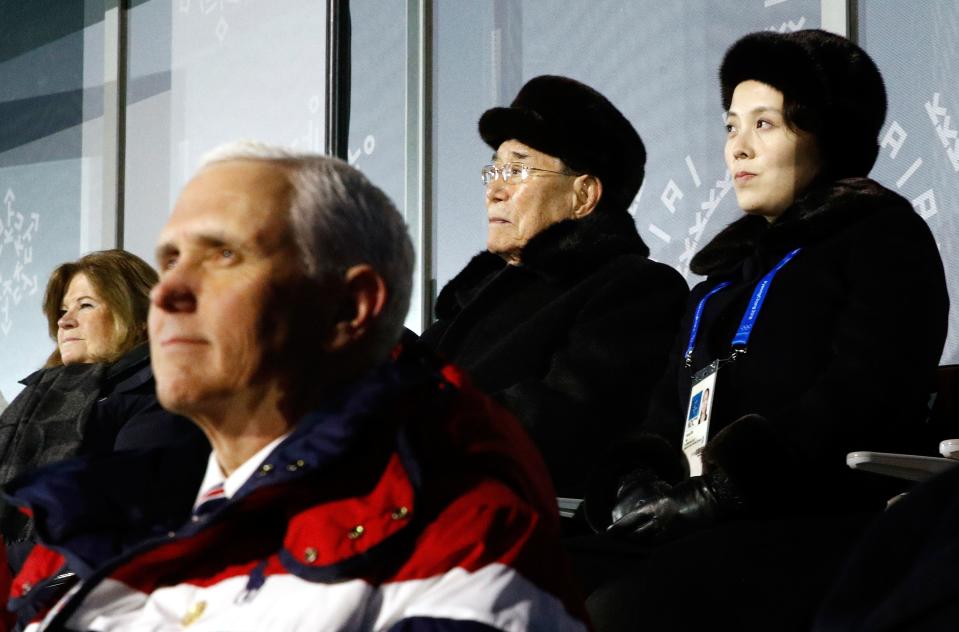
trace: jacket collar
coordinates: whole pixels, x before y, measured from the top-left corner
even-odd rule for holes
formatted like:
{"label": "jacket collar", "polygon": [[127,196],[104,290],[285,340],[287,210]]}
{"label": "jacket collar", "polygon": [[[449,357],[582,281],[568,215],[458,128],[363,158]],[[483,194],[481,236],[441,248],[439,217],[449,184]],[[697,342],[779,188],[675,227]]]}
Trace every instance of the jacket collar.
{"label": "jacket collar", "polygon": [[842,228],[866,218],[885,206],[892,204],[909,204],[902,197],[867,178],[849,178],[828,183],[809,190],[801,196],[773,224],[760,216],[746,215],[727,226],[694,256],[689,267],[693,273],[705,276],[728,273],[744,260],[760,250],[780,254],[797,247],[814,243],[833,234]]}
{"label": "jacket collar", "polygon": [[[206,525],[187,523],[207,463],[206,454],[184,455],[180,446],[166,449],[118,452],[104,457],[83,457],[57,463],[22,476],[4,487],[6,500],[32,513],[42,542],[64,554],[72,568],[83,576],[142,542],[175,530],[178,536],[189,537]],[[438,388],[441,379],[427,356],[415,348],[372,370],[367,376],[327,399],[324,405],[300,419],[289,436],[266,458],[255,475],[240,487],[228,505],[210,515],[209,521],[253,495],[257,504],[274,497],[277,490],[298,488],[300,498],[322,493],[315,481],[326,479],[323,489],[330,488],[330,477],[322,475],[335,467],[350,468],[359,448],[389,444],[404,421],[399,415],[383,417],[383,405],[422,389]],[[418,488],[422,478],[412,457],[403,460],[411,483]]]}
{"label": "jacket collar", "polygon": [[582,219],[561,221],[549,227],[529,241],[522,253],[523,266],[543,276],[556,280],[588,274],[599,265],[617,256],[628,253],[648,256],[649,250],[638,234],[633,218],[625,212],[615,213],[595,212]]}
{"label": "jacket collar", "polygon": [[[633,218],[627,213],[595,212],[582,219],[562,221],[548,227],[529,241],[523,250],[520,268],[531,272],[551,283],[559,283],[590,274],[599,266],[616,257],[627,253],[647,257],[650,251],[637,232]],[[507,268],[505,261],[497,255],[484,251],[475,256],[443,289],[437,298],[436,313],[439,318],[450,318],[472,299],[496,274]]]}
{"label": "jacket collar", "polygon": [[107,371],[106,376],[108,380],[122,379],[141,369],[145,366],[148,366],[150,361],[149,348],[149,344],[145,342],[135,347],[113,363],[112,363]]}
{"label": "jacket collar", "polygon": [[[152,372],[147,372],[145,378],[138,373],[144,368],[149,366],[149,343],[142,343],[111,364],[107,365],[103,378],[106,382],[121,382],[120,390],[124,390],[141,384],[152,376]],[[52,371],[62,372],[66,375],[80,375],[96,371],[95,364],[84,364],[62,365],[40,369],[32,373],[19,382],[27,387],[38,382],[47,373]],[[122,384],[122,380],[129,380],[133,376],[137,377],[134,383],[128,385]]]}

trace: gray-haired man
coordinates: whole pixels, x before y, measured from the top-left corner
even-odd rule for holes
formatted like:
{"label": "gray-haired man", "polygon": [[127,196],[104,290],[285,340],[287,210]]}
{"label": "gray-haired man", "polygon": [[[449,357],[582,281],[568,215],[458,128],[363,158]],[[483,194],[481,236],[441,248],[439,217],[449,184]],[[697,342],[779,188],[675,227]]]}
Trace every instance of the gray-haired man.
{"label": "gray-haired man", "polygon": [[[67,462],[16,483],[10,491],[15,501],[33,510],[43,542],[13,585],[14,605],[36,615],[38,629],[157,629],[180,625],[195,629],[372,630],[583,629],[581,607],[572,596],[558,546],[553,493],[539,456],[511,417],[473,389],[456,369],[441,364],[412,343],[398,346],[411,287],[412,249],[402,219],[382,192],[342,161],[255,145],[239,145],[217,150],[183,191],[158,242],[159,284],[153,289],[150,319],[151,351],[159,398],[164,407],[194,419],[214,447],[207,464],[180,463],[174,453],[119,454],[106,461]],[[80,580],[64,598],[50,583],[28,589],[26,578],[56,575],[64,559]]]}

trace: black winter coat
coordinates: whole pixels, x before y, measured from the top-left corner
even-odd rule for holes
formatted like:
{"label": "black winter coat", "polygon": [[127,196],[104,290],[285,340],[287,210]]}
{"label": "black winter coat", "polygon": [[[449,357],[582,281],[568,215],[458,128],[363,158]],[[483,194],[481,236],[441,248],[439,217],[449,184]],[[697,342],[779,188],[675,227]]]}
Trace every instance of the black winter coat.
{"label": "black winter coat", "polygon": [[[703,454],[704,469],[721,468],[745,497],[749,508],[763,515],[880,506],[889,489],[866,473],[849,471],[844,462],[848,451],[928,452],[936,444],[922,435],[931,380],[942,351],[947,327],[948,301],[942,264],[930,230],[905,199],[866,178],[842,180],[807,192],[773,224],[758,216],[745,216],[725,229],[694,258],[692,268],[708,278],[693,289],[666,376],[648,417],[647,431],[667,439],[678,458],[693,372],[730,354],[730,345],[757,282],[790,251],[800,246],[803,250],[774,277],[745,354],[719,369],[709,440]],[[690,370],[682,365],[694,312],[699,300],[721,281],[733,284],[707,301]],[[656,452],[653,441],[644,448]]]}
{"label": "black winter coat", "polygon": [[[134,449],[173,445],[191,446],[191,453],[209,451],[209,445],[203,433],[189,420],[165,411],[157,402],[148,345],[142,344],[111,364],[78,364],[41,369],[22,380],[25,388],[0,416],[0,484],[4,484],[29,470],[81,454],[106,453],[118,449]],[[7,545],[23,542],[27,546],[10,548],[11,563],[15,565],[20,561],[19,549],[29,550],[33,540],[32,524],[17,510],[0,501],[0,531]]]}
{"label": "black winter coat", "polygon": [[523,265],[508,265],[499,256],[483,251],[441,290],[436,306],[437,321],[422,334],[424,342],[470,372],[478,386],[515,413],[543,454],[560,496],[582,497],[587,476],[608,444],[643,417],[653,386],[662,374],[689,289],[675,269],[647,259],[648,251],[629,215],[594,214],[580,220],[567,220],[553,225],[529,241],[522,254]]}

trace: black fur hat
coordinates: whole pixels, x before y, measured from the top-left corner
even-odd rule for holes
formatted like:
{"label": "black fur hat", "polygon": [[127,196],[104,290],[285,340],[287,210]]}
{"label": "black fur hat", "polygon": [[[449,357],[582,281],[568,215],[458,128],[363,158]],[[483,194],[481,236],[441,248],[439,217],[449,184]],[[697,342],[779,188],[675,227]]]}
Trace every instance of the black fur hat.
{"label": "black fur hat", "polygon": [[878,137],[886,116],[887,102],[883,80],[873,60],[860,47],[843,37],[820,30],[804,30],[791,33],[757,32],[742,37],[727,51],[720,69],[723,108],[728,111],[735,87],[742,81],[755,80],[769,85],[782,92],[787,102],[795,104],[789,113],[792,123],[816,136],[825,165],[826,174],[831,178],[866,176],[874,164],[879,152]]}
{"label": "black fur hat", "polygon": [[609,212],[626,211],[642,184],[646,157],[645,148],[636,130],[617,108],[599,92],[575,80],[559,76],[544,75],[533,78],[522,87],[510,107],[498,107],[487,110],[479,119],[479,132],[484,141],[495,150],[505,140],[514,139],[563,161],[571,170],[597,176],[603,184],[603,193],[596,211]]}

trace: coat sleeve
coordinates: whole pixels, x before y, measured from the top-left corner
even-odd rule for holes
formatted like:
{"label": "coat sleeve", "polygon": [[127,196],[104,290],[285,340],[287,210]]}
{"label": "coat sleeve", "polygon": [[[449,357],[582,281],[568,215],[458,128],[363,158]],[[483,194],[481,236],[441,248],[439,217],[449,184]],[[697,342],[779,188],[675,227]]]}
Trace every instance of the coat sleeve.
{"label": "coat sleeve", "polygon": [[[680,441],[682,434],[682,427],[689,396],[689,388],[681,388],[679,384],[685,384],[685,380],[679,379],[682,372],[688,373],[684,356],[691,326],[693,308],[698,300],[698,294],[706,294],[697,287],[692,290],[691,298],[687,302],[687,308],[673,342],[664,374],[653,390],[648,410],[643,424],[635,429],[632,439],[640,445],[649,445],[650,437],[660,437],[672,447],[677,457],[685,461],[680,449]],[[658,470],[661,477],[668,479],[664,472]]]}
{"label": "coat sleeve", "polygon": [[32,549],[23,566],[12,581],[7,594],[8,601],[7,608],[17,620],[20,630],[32,622],[41,620],[57,601],[75,582],[76,576],[69,572],[63,556],[39,543]]}
{"label": "coat sleeve", "polygon": [[749,415],[728,425],[712,439],[704,452],[704,467],[722,467],[752,505],[773,508],[798,496],[815,500],[846,472],[845,453],[856,450],[881,449],[884,444],[900,451],[913,448],[908,439],[919,434],[929,387],[929,379],[940,359],[947,327],[948,303],[943,268],[934,239],[925,223],[909,207],[889,207],[856,227],[844,266],[834,272],[844,279],[848,295],[827,346],[831,351],[818,378],[795,401],[786,402],[777,413],[765,416]]}
{"label": "coat sleeve", "polygon": [[643,419],[652,389],[664,370],[670,345],[678,327],[688,293],[686,283],[676,271],[664,265],[647,261],[640,268],[624,267],[606,279],[580,311],[561,345],[551,354],[546,371],[539,378],[522,381],[492,395],[520,418],[543,453],[560,495],[581,495],[585,490],[584,479],[610,444],[619,440]]}
{"label": "coat sleeve", "polygon": [[663,376],[651,390],[650,402],[646,414],[624,428],[619,437],[607,446],[597,466],[590,474],[585,495],[585,511],[587,520],[594,530],[599,531],[609,524],[612,509],[616,502],[619,485],[625,476],[638,470],[646,470],[667,483],[674,484],[688,475],[688,465],[679,445],[682,432],[680,425],[684,415],[684,401],[677,388],[679,371],[684,370],[683,355],[689,328],[686,314],[674,339]]}

